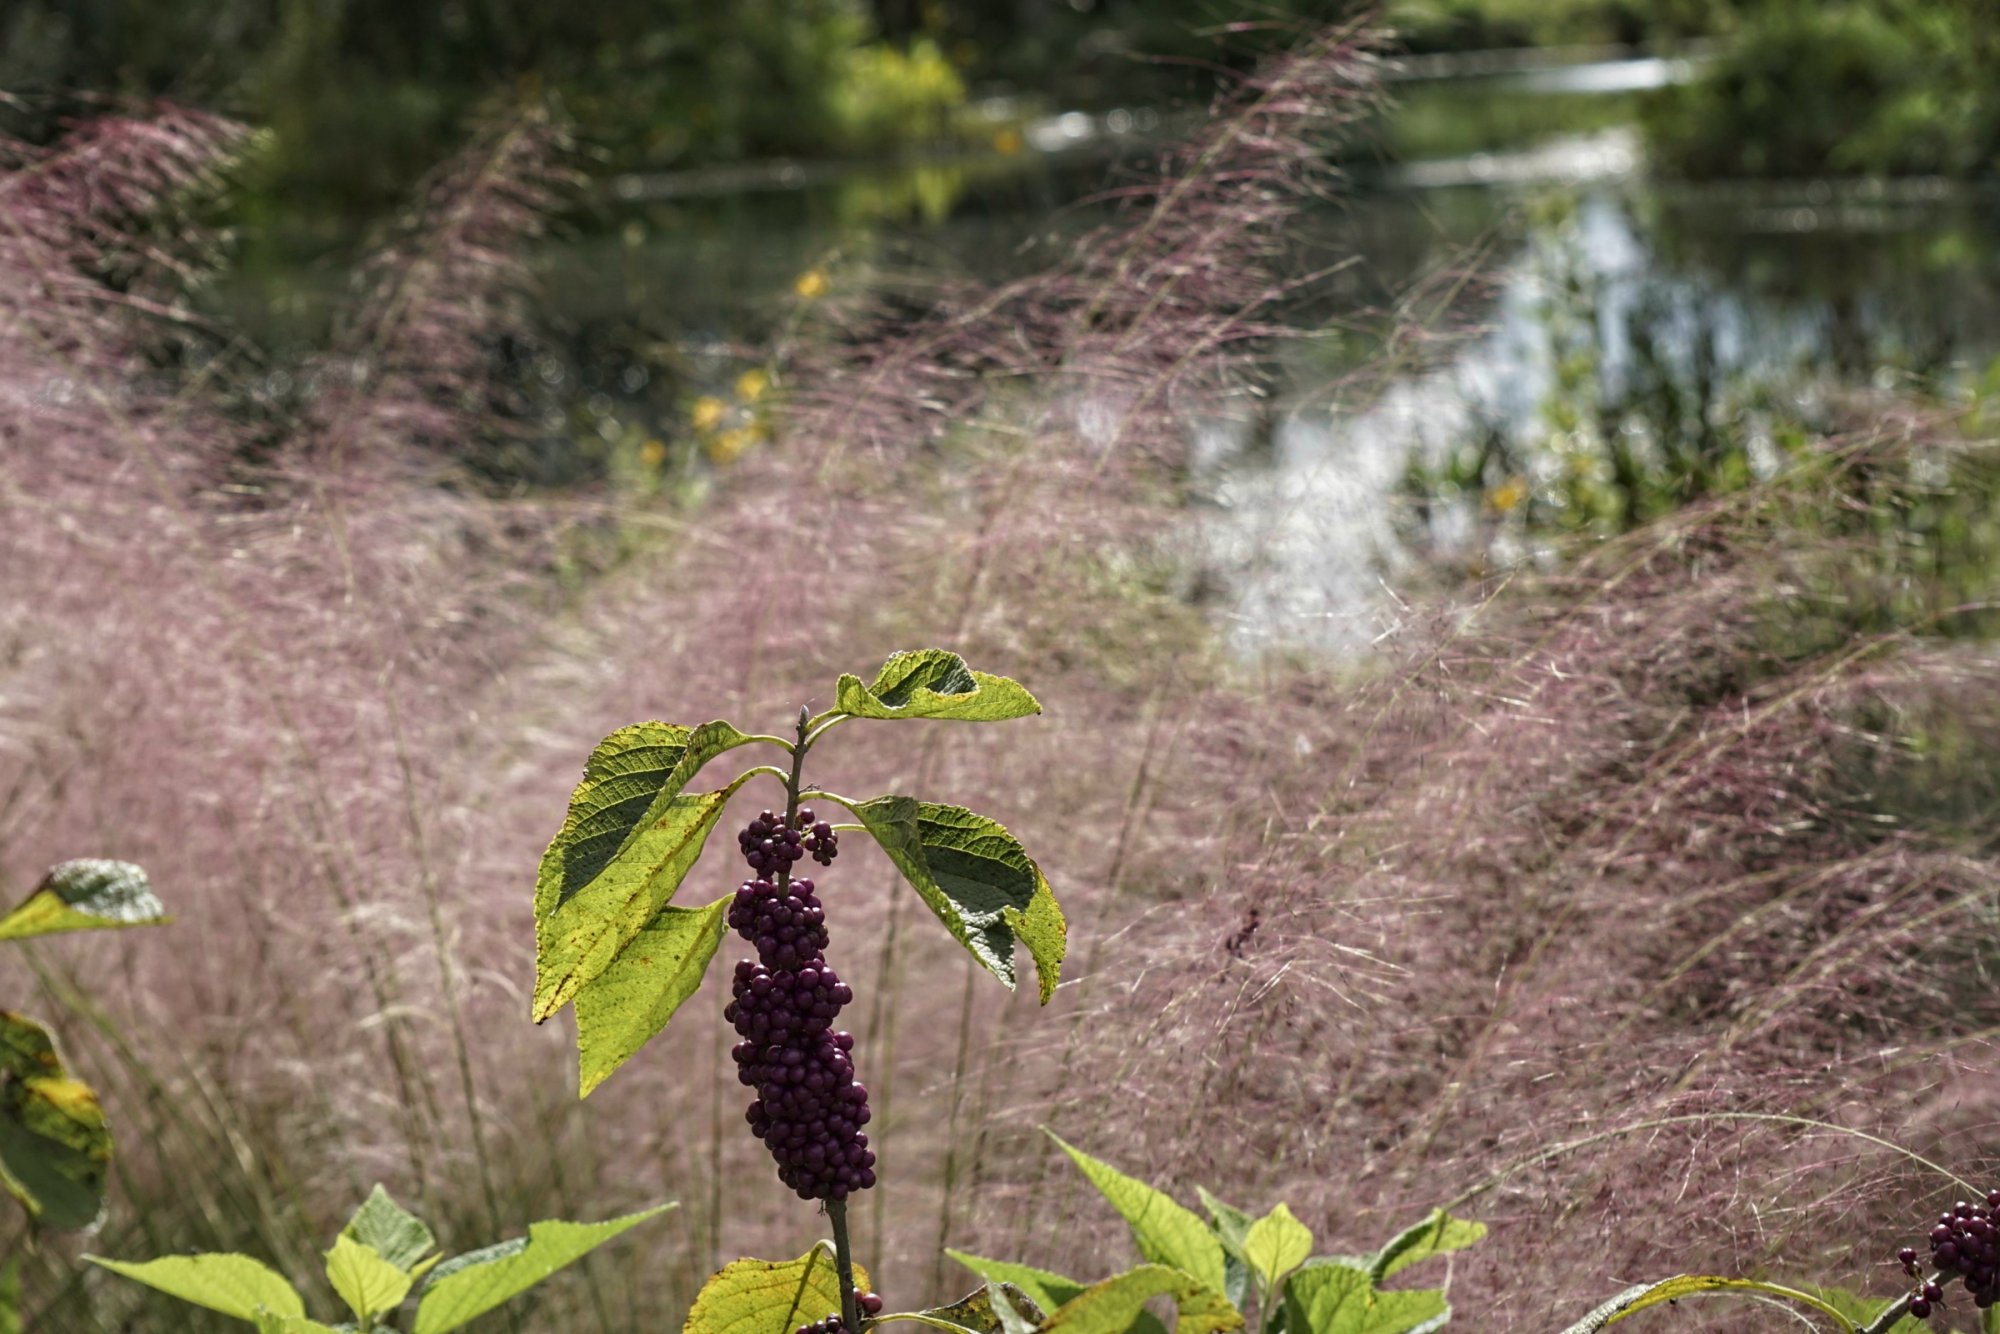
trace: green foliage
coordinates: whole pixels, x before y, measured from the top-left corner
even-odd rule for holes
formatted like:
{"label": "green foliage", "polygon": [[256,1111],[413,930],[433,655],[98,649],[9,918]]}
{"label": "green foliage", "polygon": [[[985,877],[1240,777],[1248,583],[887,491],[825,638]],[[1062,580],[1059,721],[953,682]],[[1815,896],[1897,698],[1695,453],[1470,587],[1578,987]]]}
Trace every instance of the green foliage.
{"label": "green foliage", "polygon": [[[682,1334],[790,1334],[802,1324],[815,1322],[841,1309],[842,1296],[833,1251],[822,1242],[794,1261],[777,1262],[748,1259],[735,1260],[713,1275],[697,1295]],[[870,1283],[865,1270],[856,1265],[856,1287],[866,1289]]]}
{"label": "green foliage", "polygon": [[[26,1016],[0,1011],[0,1183],[41,1227],[76,1231],[93,1227],[102,1215],[113,1145],[111,1135],[94,1091],[68,1074],[48,1030]],[[82,859],[57,864],[22,902],[0,917],[0,942],[75,931],[161,924],[168,919],[142,868],[118,860]]]}
{"label": "green foliage", "polygon": [[1657,157],[1670,169],[1693,176],[1770,176],[1794,178],[1826,174],[1988,173],[2000,164],[2000,91],[1990,79],[2000,40],[1989,6],[1965,0],[1768,0],[1745,8],[1743,30],[1704,80],[1663,94],[1650,118],[1649,129]]}
{"label": "green foliage", "polygon": [[[834,800],[852,809],[950,933],[1011,990],[1016,984],[1014,947],[1024,945],[1038,968],[1041,1001],[1048,1002],[1059,980],[1067,927],[1046,878],[1018,842],[999,823],[962,809],[894,795],[861,802],[798,787],[805,755],[828,729],[851,720],[1001,721],[1040,713],[1040,705],[1019,682],[970,669],[954,652],[930,649],[893,654],[868,683],[849,673],[836,682],[834,708],[814,718],[801,711],[798,741],[748,735],[721,720],[694,728],[654,721],[621,728],[593,749],[560,828],[540,863],[535,891],[536,977],[531,1015],[538,1024],[574,1002],[578,1027],[580,1096],[586,1096],[657,1034],[701,984],[725,930],[728,896],[689,910],[672,903],[732,795],[760,773],[786,779],[789,796]],[[714,792],[687,791],[709,760],[752,742],[781,746],[794,758],[793,772],[754,766]]]}
{"label": "green foliage", "polygon": [[[554,1221],[532,1224],[526,1236],[439,1262],[431,1229],[400,1206],[378,1185],[340,1234],[326,1256],[326,1278],[364,1331],[386,1327],[421,1279],[411,1334],[448,1334],[530,1288],[610,1239],[674,1206],[666,1205],[594,1225]],[[302,1334],[334,1328],[308,1319],[298,1290],[281,1275],[251,1257],[233,1254],[172,1256],[139,1263],[85,1256],[94,1264],[182,1300],[256,1325],[263,1334]]]}
{"label": "green foliage", "polygon": [[19,1256],[13,1256],[0,1266],[0,1334],[23,1334]]}
{"label": "green foliage", "polygon": [[1442,1290],[1384,1291],[1383,1278],[1424,1260],[1474,1244],[1485,1234],[1485,1227],[1438,1211],[1399,1234],[1371,1257],[1355,1260],[1311,1256],[1313,1234],[1282,1202],[1258,1219],[1199,1190],[1213,1221],[1206,1222],[1164,1193],[1050,1136],[1125,1219],[1139,1251],[1150,1263],[1094,1285],[1026,1266],[947,1251],[950,1256],[988,1281],[994,1308],[1005,1313],[1004,1287],[1018,1288],[1051,1314],[1024,1330],[1007,1329],[1006,1334],[1048,1334],[1058,1329],[1114,1334],[1149,1327],[1144,1303],[1160,1295],[1173,1297],[1182,1330],[1225,1331],[1247,1326],[1253,1306],[1262,1334],[1428,1334],[1449,1322],[1450,1308]]}
{"label": "green foliage", "polygon": [[932,649],[892,654],[870,684],[864,685],[858,676],[844,673],[836,684],[836,708],[812,720],[816,724],[842,713],[856,718],[1000,721],[1041,713],[1039,702],[1016,681],[970,670],[959,655],[944,650]]}
{"label": "green foliage", "polygon": [[1015,943],[1025,944],[1037,967],[1043,1004],[1053,996],[1066,946],[1066,924],[1044,875],[1018,842],[999,823],[960,807],[939,805],[902,796],[887,796],[848,804],[851,809],[935,915],[984,968],[1011,990],[1016,986]]}

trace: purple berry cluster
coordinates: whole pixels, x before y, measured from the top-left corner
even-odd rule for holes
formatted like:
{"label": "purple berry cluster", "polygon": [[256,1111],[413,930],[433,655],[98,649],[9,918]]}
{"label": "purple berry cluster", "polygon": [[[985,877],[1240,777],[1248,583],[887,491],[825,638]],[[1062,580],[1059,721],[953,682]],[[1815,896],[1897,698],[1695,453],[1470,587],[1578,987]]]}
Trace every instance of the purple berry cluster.
{"label": "purple berry cluster", "polygon": [[[821,1321],[799,1326],[794,1334],[850,1334],[846,1329],[842,1316],[838,1313],[831,1313]],[[872,1292],[857,1295],[857,1305],[863,1318],[871,1318],[879,1314],[885,1304],[880,1296]]]}
{"label": "purple berry cluster", "polygon": [[[1994,1190],[1981,1202],[1957,1201],[1951,1209],[1941,1214],[1930,1234],[1930,1259],[1939,1277],[1924,1281],[1911,1298],[1909,1313],[1922,1320],[1942,1303],[1943,1289],[1938,1279],[1960,1278],[1976,1306],[1984,1310],[2000,1299],[2000,1190]],[[1898,1252],[1898,1258],[1909,1277],[1919,1278],[1918,1251],[1907,1247]]]}
{"label": "purple berry cluster", "polygon": [[875,1184],[875,1157],[861,1128],[871,1119],[865,1087],[854,1081],[853,1036],[832,1026],[852,994],[823,956],[828,943],[824,911],[811,880],[790,878],[788,867],[809,852],[827,863],[833,856],[832,832],[803,808],[794,822],[764,811],[738,837],[747,860],[759,876],[739,886],[728,914],[729,925],[755,947],[759,958],[736,964],[732,1002],[724,1013],[742,1040],[732,1049],[741,1082],[757,1091],[745,1118],[776,1159],[781,1180],[804,1199],[838,1200]]}
{"label": "purple berry cluster", "polygon": [[830,866],[838,850],[837,835],[828,822],[817,820],[811,808],[801,808],[793,820],[767,810],[762,813],[739,833],[739,847],[754,872],[766,877],[787,874],[792,865],[809,855],[822,867]]}

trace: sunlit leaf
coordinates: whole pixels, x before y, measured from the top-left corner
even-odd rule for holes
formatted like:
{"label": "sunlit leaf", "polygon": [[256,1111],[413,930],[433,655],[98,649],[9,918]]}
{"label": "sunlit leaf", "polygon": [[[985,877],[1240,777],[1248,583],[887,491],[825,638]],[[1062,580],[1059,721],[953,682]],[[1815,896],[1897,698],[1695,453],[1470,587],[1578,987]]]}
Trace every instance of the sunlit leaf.
{"label": "sunlit leaf", "polygon": [[281,1275],[253,1258],[237,1254],[221,1253],[165,1257],[147,1262],[129,1263],[92,1256],[83,1257],[95,1264],[184,1301],[246,1321],[256,1322],[261,1312],[280,1317],[304,1317],[304,1305],[299,1295]]}
{"label": "sunlit leaf", "polygon": [[168,921],[162,904],[152,891],[144,869],[127,862],[98,859],[80,859],[61,863],[50,870],[36,889],[13,910],[0,917],[0,941],[81,930],[154,925]]}
{"label": "sunlit leaf", "polygon": [[1383,1292],[1375,1288],[1366,1270],[1348,1265],[1312,1263],[1292,1274],[1285,1287],[1286,1327],[1288,1334],[1429,1334],[1448,1323],[1451,1311],[1441,1290]]}
{"label": "sunlit leaf", "polygon": [[750,740],[727,723],[715,722],[693,729],[649,721],[622,729],[599,744],[587,763],[584,778],[573,794],[565,822],[542,859],[536,887],[537,967],[532,1017],[539,1024],[557,1012],[586,984],[609,968],[628,944],[655,919],[695,863],[727,799],[745,779],[740,778],[720,791],[690,796],[682,791],[708,760]]}
{"label": "sunlit leaf", "polygon": [[674,1206],[669,1204],[593,1225],[550,1220],[530,1225],[528,1236],[446,1260],[433,1271],[423,1287],[412,1334],[441,1334],[454,1330],[535,1285],[607,1241]]}
{"label": "sunlit leaf", "polygon": [[383,1186],[377,1184],[343,1230],[343,1235],[376,1251],[381,1257],[405,1272],[416,1272],[420,1263],[436,1247],[436,1239],[426,1224],[396,1203]]}
{"label": "sunlit leaf", "polygon": [[1150,1261],[1181,1270],[1221,1296],[1224,1285],[1223,1249],[1205,1222],[1169,1196],[1072,1147],[1054,1134],[1050,1135],[1127,1222],[1141,1254]]}
{"label": "sunlit leaf", "polygon": [[858,803],[851,808],[934,914],[981,965],[1011,989],[1016,985],[1015,941],[1026,945],[1039,973],[1041,1001],[1047,1003],[1057,984],[1066,945],[1066,923],[1041,869],[1001,824],[965,809],[891,795]]}
{"label": "sunlit leaf", "polygon": [[1381,1248],[1370,1265],[1371,1278],[1378,1284],[1407,1267],[1437,1255],[1464,1249],[1478,1242],[1487,1234],[1487,1226],[1478,1222],[1456,1218],[1440,1210],[1433,1210],[1429,1216],[1400,1233]]}
{"label": "sunlit leaf", "polygon": [[87,1085],[68,1077],[47,1030],[23,1016],[0,1011],[0,1182],[44,1228],[79,1230],[92,1228],[102,1213],[113,1145],[96,1095]]}
{"label": "sunlit leaf", "polygon": [[580,1098],[589,1094],[665,1026],[679,1007],[698,989],[722,939],[731,896],[725,896],[697,910],[666,906],[618,955],[611,965],[577,992],[574,1001],[578,1032]]}
{"label": "sunlit leaf", "polygon": [[835,712],[871,719],[925,719],[975,721],[1000,721],[1041,713],[1040,705],[1026,689],[1011,679],[970,670],[957,654],[936,648],[897,653],[886,661],[871,684],[864,685],[858,676],[844,674],[836,685]]}
{"label": "sunlit leaf", "polygon": [[23,1324],[19,1256],[13,1256],[0,1266],[0,1334],[23,1334]]}
{"label": "sunlit leaf", "polygon": [[[792,1334],[800,1325],[817,1322],[841,1310],[841,1292],[833,1251],[822,1244],[795,1260],[779,1262],[744,1259],[733,1262],[713,1274],[697,1296],[685,1323],[683,1334]],[[856,1290],[867,1290],[870,1282],[861,1266],[854,1266]]]}
{"label": "sunlit leaf", "polygon": [[1245,1260],[1269,1290],[1286,1275],[1303,1263],[1312,1253],[1313,1235],[1290,1211],[1285,1204],[1281,1203],[1249,1226],[1244,1236],[1242,1247]]}
{"label": "sunlit leaf", "polygon": [[329,1284],[359,1320],[366,1324],[378,1316],[391,1312],[407,1295],[414,1281],[411,1275],[386,1259],[371,1247],[358,1242],[344,1233],[337,1237],[333,1248],[327,1253],[325,1271]]}
{"label": "sunlit leaf", "polygon": [[1836,1306],[1810,1293],[1762,1281],[1703,1275],[1681,1275],[1648,1285],[1636,1285],[1608,1301],[1565,1330],[1562,1334],[1593,1334],[1638,1312],[1663,1303],[1706,1294],[1737,1293],[1777,1297],[1809,1307],[1833,1319],[1842,1334],[1856,1334],[1856,1324]]}
{"label": "sunlit leaf", "polygon": [[[1811,1293],[1836,1311],[1857,1328],[1868,1326],[1891,1303],[1884,1299],[1870,1299],[1843,1288],[1812,1288]],[[1895,1321],[1881,1334],[1929,1334],[1931,1325],[1906,1314]],[[1992,1328],[2000,1308],[1990,1308],[1982,1314],[1982,1328]]]}
{"label": "sunlit leaf", "polygon": [[1037,1328],[1037,1334],[1125,1334],[1145,1313],[1145,1302],[1162,1295],[1171,1298],[1177,1310],[1176,1334],[1215,1334],[1243,1328],[1243,1316],[1219,1291],[1177,1268],[1150,1263],[1092,1285],[1048,1315]]}

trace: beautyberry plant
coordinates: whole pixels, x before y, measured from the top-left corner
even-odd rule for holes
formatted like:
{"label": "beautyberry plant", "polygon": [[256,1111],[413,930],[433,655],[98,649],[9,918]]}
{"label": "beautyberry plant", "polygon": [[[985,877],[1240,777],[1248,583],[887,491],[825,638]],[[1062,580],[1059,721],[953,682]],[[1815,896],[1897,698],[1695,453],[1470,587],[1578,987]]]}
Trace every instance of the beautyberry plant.
{"label": "beautyberry plant", "polygon": [[[1041,706],[1019,682],[970,669],[954,652],[930,649],[894,654],[869,682],[842,675],[828,711],[801,709],[790,737],[746,733],[722,720],[692,727],[653,721],[619,729],[592,751],[565,820],[542,860],[536,884],[537,970],[531,1017],[539,1024],[573,1004],[578,1032],[580,1096],[588,1095],[658,1033],[699,986],[728,929],[751,951],[734,965],[726,1018],[739,1038],[732,1052],[740,1081],[754,1092],[745,1120],[773,1157],[782,1184],[825,1208],[834,1238],[794,1262],[739,1261],[721,1270],[701,1292],[688,1329],[740,1327],[746,1318],[781,1334],[860,1334],[865,1322],[887,1319],[851,1258],[845,1201],[878,1182],[867,1091],[858,1078],[854,1037],[837,1023],[855,995],[830,958],[834,938],[816,880],[795,874],[804,860],[830,869],[845,831],[872,836],[935,917],[983,968],[1011,990],[1017,985],[1020,952],[1033,959],[1043,1004],[1057,986],[1065,947],[1066,923],[1041,869],[1001,824],[969,810],[896,793],[859,800],[811,788],[804,779],[806,758],[832,729],[854,720],[994,722],[1038,714]],[[732,893],[695,908],[673,902],[731,797],[760,775],[783,783],[784,807],[762,810],[739,830],[736,844],[751,874]],[[723,754],[756,743],[779,748],[789,763],[753,766],[711,792],[688,790],[705,764]],[[823,803],[850,811],[856,822],[839,825],[820,817]]]}

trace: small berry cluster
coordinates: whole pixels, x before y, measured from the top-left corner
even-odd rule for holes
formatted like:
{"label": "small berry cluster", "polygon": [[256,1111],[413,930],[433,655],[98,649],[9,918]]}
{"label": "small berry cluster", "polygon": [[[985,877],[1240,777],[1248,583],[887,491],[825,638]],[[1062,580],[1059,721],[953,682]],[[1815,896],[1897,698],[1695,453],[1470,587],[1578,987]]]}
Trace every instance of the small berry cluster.
{"label": "small berry cluster", "polygon": [[[794,1334],[847,1334],[842,1316],[838,1313],[830,1313],[824,1320],[798,1327]],[[858,1294],[857,1305],[863,1317],[872,1317],[879,1314],[883,1306],[883,1299],[873,1292]]]}
{"label": "small berry cluster", "polygon": [[768,810],[764,811],[739,833],[739,847],[752,869],[765,877],[787,872],[794,863],[809,855],[823,867],[830,866],[838,850],[837,835],[829,823],[817,819],[810,807],[799,809],[794,820]]}
{"label": "small berry cluster", "polygon": [[[724,1013],[742,1040],[732,1049],[741,1082],[757,1091],[745,1118],[778,1163],[780,1179],[802,1198],[836,1200],[875,1184],[874,1157],[862,1128],[870,1119],[866,1088],[854,1081],[851,1034],[833,1030],[833,1023],[853,994],[823,957],[828,943],[824,911],[811,880],[789,878],[788,869],[819,830],[801,840],[781,818],[764,811],[738,838],[759,877],[738,887],[728,915],[729,925],[756,948],[759,957],[736,964],[732,1001]],[[832,859],[830,830],[813,853]],[[797,824],[810,824],[810,810],[801,810]]]}
{"label": "small berry cluster", "polygon": [[[1978,1308],[1986,1309],[2000,1299],[2000,1189],[1988,1193],[1984,1202],[1960,1201],[1940,1215],[1930,1234],[1930,1259],[1939,1277],[1924,1282],[1913,1294],[1909,1308],[1910,1314],[1922,1320],[1943,1301],[1943,1289],[1937,1278],[1959,1277]],[[1910,1277],[1919,1278],[1918,1253],[1913,1247],[1900,1250],[1897,1257]]]}

